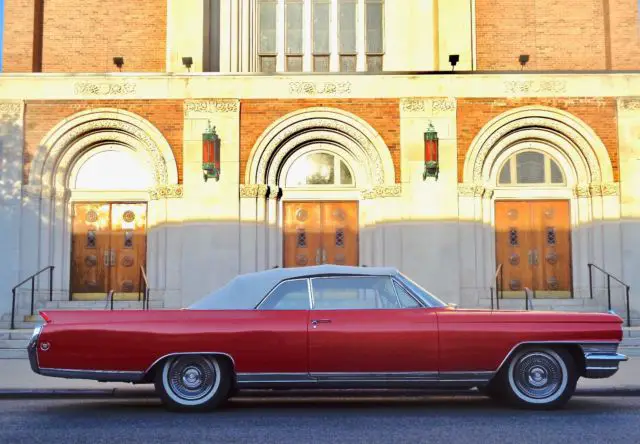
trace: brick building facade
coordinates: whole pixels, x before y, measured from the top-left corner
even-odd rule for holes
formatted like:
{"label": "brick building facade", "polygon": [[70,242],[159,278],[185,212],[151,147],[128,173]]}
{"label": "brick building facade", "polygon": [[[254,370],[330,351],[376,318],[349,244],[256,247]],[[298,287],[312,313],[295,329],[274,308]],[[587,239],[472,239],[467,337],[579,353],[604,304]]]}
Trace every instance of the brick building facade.
{"label": "brick building facade", "polygon": [[[444,300],[467,307],[490,306],[498,284],[503,307],[522,307],[526,287],[535,293],[534,308],[602,310],[608,305],[604,276],[588,265],[595,264],[631,285],[631,318],[640,312],[638,287],[640,194],[638,156],[640,132],[640,20],[636,0],[548,1],[512,0],[248,0],[146,1],[134,7],[123,1],[30,0],[5,0],[4,72],[0,78],[0,228],[0,304],[0,327],[10,322],[12,285],[51,265],[51,285],[45,272],[36,281],[36,307],[102,307],[110,289],[123,307],[136,306],[146,276],[153,307],[183,307],[241,273],[275,267],[323,263],[396,266]],[[203,172],[203,136],[213,129],[220,139],[219,181]],[[440,140],[438,177],[425,176],[424,136],[432,124]],[[31,295],[27,285],[17,291],[14,321],[22,326]],[[624,314],[626,307],[624,288],[614,287],[612,307]],[[453,73],[449,55],[460,56]],[[520,55],[530,56],[522,67]]]}

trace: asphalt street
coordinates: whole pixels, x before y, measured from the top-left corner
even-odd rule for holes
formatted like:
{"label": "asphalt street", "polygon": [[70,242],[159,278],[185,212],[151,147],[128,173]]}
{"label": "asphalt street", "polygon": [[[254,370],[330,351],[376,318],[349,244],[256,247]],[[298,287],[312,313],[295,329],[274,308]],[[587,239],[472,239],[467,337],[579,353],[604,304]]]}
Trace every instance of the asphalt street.
{"label": "asphalt street", "polygon": [[223,409],[212,413],[192,414],[178,414],[165,411],[158,401],[150,399],[128,399],[0,400],[0,444],[37,443],[109,443],[242,443],[468,443],[546,443],[640,443],[640,397],[575,397],[564,410],[549,412],[535,412],[511,409],[497,405],[482,397],[448,397],[384,399],[378,397],[334,399],[246,398],[233,401]]}

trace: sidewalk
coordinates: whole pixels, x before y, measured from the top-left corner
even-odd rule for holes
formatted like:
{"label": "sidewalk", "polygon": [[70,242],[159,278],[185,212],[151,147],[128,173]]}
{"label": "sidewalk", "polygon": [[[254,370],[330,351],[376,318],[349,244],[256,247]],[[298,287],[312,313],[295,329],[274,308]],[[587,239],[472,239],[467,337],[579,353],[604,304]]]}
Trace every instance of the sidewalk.
{"label": "sidewalk", "polygon": [[[36,374],[31,370],[28,360],[20,359],[5,359],[0,361],[0,398],[33,397],[67,397],[71,396],[82,397],[120,397],[124,398],[143,397],[155,397],[153,385],[135,385],[123,383],[103,383],[87,380],[64,379],[47,377]],[[576,396],[640,396],[640,357],[630,357],[629,361],[621,363],[620,370],[612,377],[604,379],[579,379]]]}

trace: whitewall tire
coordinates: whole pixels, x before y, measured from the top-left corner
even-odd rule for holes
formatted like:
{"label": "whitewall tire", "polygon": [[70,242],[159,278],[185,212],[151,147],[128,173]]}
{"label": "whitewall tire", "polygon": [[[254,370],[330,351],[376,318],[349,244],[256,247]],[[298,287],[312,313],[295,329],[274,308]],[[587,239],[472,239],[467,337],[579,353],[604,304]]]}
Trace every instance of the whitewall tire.
{"label": "whitewall tire", "polygon": [[227,400],[232,383],[232,370],[226,359],[210,355],[178,355],[166,359],[155,375],[155,386],[157,391],[166,407],[172,410],[189,411],[201,411],[214,409]]}
{"label": "whitewall tire", "polygon": [[551,409],[563,407],[574,394],[578,377],[572,356],[565,350],[542,346],[530,346],[516,351],[501,373],[502,390],[508,401],[518,406],[536,409]]}

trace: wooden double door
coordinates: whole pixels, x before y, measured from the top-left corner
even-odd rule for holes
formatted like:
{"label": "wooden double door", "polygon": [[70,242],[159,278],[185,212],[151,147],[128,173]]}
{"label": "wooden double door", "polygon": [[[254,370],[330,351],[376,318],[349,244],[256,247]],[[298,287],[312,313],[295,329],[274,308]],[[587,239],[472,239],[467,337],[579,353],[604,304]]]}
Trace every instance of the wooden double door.
{"label": "wooden double door", "polygon": [[143,203],[75,203],[73,209],[73,226],[71,260],[71,284],[72,300],[103,300],[111,289],[115,292],[115,299],[128,300],[138,300],[140,288],[141,267],[146,267],[146,251],[147,247],[146,228],[147,205]]}
{"label": "wooden double door", "polygon": [[359,259],[358,206],[358,202],[346,201],[311,201],[307,202],[284,202],[284,267],[297,267],[327,264],[357,266]]}
{"label": "wooden double door", "polygon": [[497,264],[503,264],[503,288],[505,296],[523,297],[525,287],[535,291],[535,297],[550,297],[555,298],[570,297],[572,289],[571,274],[571,252],[570,209],[568,201],[560,200],[536,201],[497,201],[495,210],[496,230],[496,246]]}

